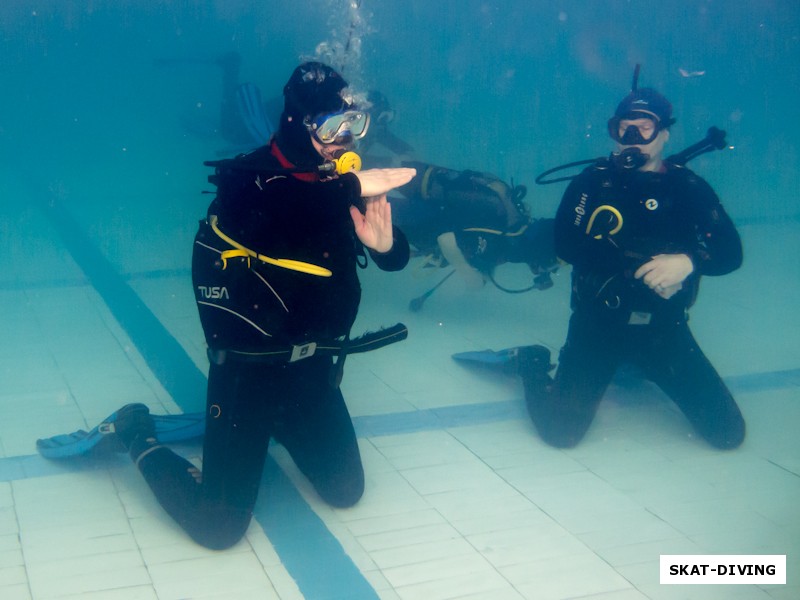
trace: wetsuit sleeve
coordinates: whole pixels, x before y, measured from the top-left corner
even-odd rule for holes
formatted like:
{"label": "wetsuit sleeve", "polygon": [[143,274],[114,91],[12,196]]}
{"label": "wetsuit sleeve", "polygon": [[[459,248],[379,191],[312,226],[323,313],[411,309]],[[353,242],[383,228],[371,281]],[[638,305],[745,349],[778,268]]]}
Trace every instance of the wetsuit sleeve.
{"label": "wetsuit sleeve", "polygon": [[400,229],[393,225],[393,244],[391,249],[385,253],[380,253],[368,248],[370,255],[378,267],[385,271],[398,271],[404,268],[408,263],[410,256],[410,248],[406,237]]}
{"label": "wetsuit sleeve", "polygon": [[696,246],[688,253],[698,274],[714,276],[727,274],[739,268],[742,264],[743,254],[740,237],[734,225],[711,186],[701,178],[689,172],[686,183],[687,187],[685,197],[689,204],[687,210],[692,214],[696,236]]}
{"label": "wetsuit sleeve", "polygon": [[[622,251],[616,246],[610,233],[614,229],[613,213],[602,214],[602,218],[593,223],[590,218],[598,202],[590,173],[586,171],[571,182],[564,194],[556,214],[554,235],[556,252],[559,258],[577,267],[584,268],[598,268],[604,271],[615,271],[624,267]],[[586,232],[591,224],[591,234]]]}

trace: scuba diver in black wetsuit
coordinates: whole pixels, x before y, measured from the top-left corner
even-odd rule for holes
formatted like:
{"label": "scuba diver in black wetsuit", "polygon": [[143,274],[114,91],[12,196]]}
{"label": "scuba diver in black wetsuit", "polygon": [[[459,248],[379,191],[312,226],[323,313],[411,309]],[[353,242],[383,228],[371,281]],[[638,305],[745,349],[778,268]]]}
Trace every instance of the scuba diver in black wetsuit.
{"label": "scuba diver in black wetsuit", "polygon": [[147,407],[140,404],[123,407],[116,416],[115,431],[162,505],[198,544],[217,550],[231,546],[241,538],[249,525],[271,437],[280,442],[326,503],[342,508],[357,503],[364,490],[364,474],[353,426],[339,387],[345,355],[404,339],[407,330],[401,325],[351,340],[348,336],[359,306],[361,292],[356,266],[366,266],[367,254],[382,270],[401,270],[409,259],[409,246],[402,232],[393,226],[386,192],[412,179],[414,169],[382,169],[336,174],[326,167],[367,132],[369,116],[355,105],[341,76],[325,64],[310,62],[296,68],[284,89],[285,106],[278,131],[268,145],[249,154],[214,163],[217,193],[195,237],[192,272],[197,304],[209,351],[210,364],[202,472],[158,442]]}
{"label": "scuba diver in black wetsuit", "polygon": [[653,89],[637,89],[638,67],[631,93],[622,100],[608,124],[610,136],[619,143],[619,152],[594,164],[575,177],[564,194],[556,216],[555,240],[558,256],[572,265],[572,315],[554,379],[548,373],[552,368],[549,349],[539,346],[518,348],[517,364],[524,383],[526,402],[532,419],[543,440],[556,447],[574,447],[588,430],[603,395],[621,363],[634,363],[678,405],[696,430],[709,443],[719,449],[737,448],[745,437],[745,423],[733,397],[696,342],[688,326],[688,310],[696,299],[701,276],[727,275],[742,264],[742,249],[739,235],[709,184],[685,167],[661,158],[673,121],[671,103]]}

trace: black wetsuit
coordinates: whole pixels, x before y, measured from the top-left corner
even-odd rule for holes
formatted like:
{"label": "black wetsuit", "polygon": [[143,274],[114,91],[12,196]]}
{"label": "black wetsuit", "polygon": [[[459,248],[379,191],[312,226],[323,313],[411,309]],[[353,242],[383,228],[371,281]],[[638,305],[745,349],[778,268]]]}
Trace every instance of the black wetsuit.
{"label": "black wetsuit", "polygon": [[[620,170],[603,160],[574,179],[566,191],[556,215],[556,249],[559,257],[572,265],[572,317],[554,381],[541,370],[523,368],[526,398],[532,418],[544,440],[553,445],[568,448],[581,440],[591,423],[600,401],[618,367],[624,362],[638,365],[646,377],[661,387],[684,413],[698,432],[711,444],[720,448],[736,448],[744,439],[745,425],[734,399],[696,343],[688,326],[688,310],[695,300],[701,275],[722,275],[737,269],[743,260],[740,237],[711,187],[690,170],[667,163],[661,173]],[[666,301],[632,275],[655,254],[688,254],[695,270],[683,283],[683,289]]]}
{"label": "black wetsuit", "polygon": [[[216,549],[230,546],[243,537],[251,518],[271,437],[283,444],[323,499],[334,506],[350,506],[360,499],[365,485],[362,464],[350,417],[338,385],[333,357],[317,354],[297,361],[254,359],[253,354],[295,347],[301,349],[347,336],[355,319],[361,292],[355,266],[365,259],[364,247],[356,237],[348,206],[359,205],[360,186],[356,175],[348,174],[322,182],[315,176],[257,171],[288,166],[273,144],[217,168],[217,194],[195,238],[192,271],[197,303],[211,358],[201,484],[191,475],[188,462],[165,448],[154,449],[141,459],[138,465],[163,507],[199,544]],[[236,249],[230,242],[270,258],[292,259],[329,270],[327,277],[276,266],[252,257],[221,254]],[[392,250],[385,254],[370,253],[377,266],[385,270],[401,270],[408,261],[410,247],[397,228]]]}

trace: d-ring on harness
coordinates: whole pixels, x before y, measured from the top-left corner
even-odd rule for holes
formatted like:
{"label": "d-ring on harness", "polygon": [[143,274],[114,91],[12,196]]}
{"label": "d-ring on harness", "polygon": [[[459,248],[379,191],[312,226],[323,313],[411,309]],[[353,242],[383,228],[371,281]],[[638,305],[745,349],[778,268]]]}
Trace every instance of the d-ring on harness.
{"label": "d-ring on harness", "polygon": [[614,235],[622,229],[623,223],[623,219],[621,214],[618,209],[610,205],[601,205],[595,209],[591,215],[586,228],[586,235],[593,235],[594,239],[602,239],[602,234],[592,234],[592,230],[596,217],[603,212],[610,212],[617,219],[617,223],[615,226],[605,233],[608,235]]}

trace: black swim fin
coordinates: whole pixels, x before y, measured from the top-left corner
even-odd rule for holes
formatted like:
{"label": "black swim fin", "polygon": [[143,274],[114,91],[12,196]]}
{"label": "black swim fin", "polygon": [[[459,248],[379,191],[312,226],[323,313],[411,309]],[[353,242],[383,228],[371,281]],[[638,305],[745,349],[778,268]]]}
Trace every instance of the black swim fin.
{"label": "black swim fin", "polygon": [[517,370],[518,354],[519,348],[515,347],[496,351],[490,350],[472,351],[457,353],[452,355],[453,359],[468,366],[475,366],[513,372]]}
{"label": "black swim fin", "polygon": [[[98,426],[89,431],[81,430],[66,434],[61,434],[48,438],[38,439],[36,443],[37,449],[44,458],[66,458],[88,454],[103,442],[103,446],[110,445],[117,451],[124,452],[124,448],[116,438],[114,426],[119,410],[106,417]],[[152,415],[158,440],[167,443],[203,437],[205,422],[205,413],[188,413],[173,415]]]}
{"label": "black swim fin", "polygon": [[467,352],[453,354],[452,358],[464,364],[498,370],[507,374],[528,376],[532,374],[548,378],[548,373],[554,369],[557,365],[550,362],[551,356],[549,349],[541,345],[530,345],[510,348],[497,351],[488,350]]}

